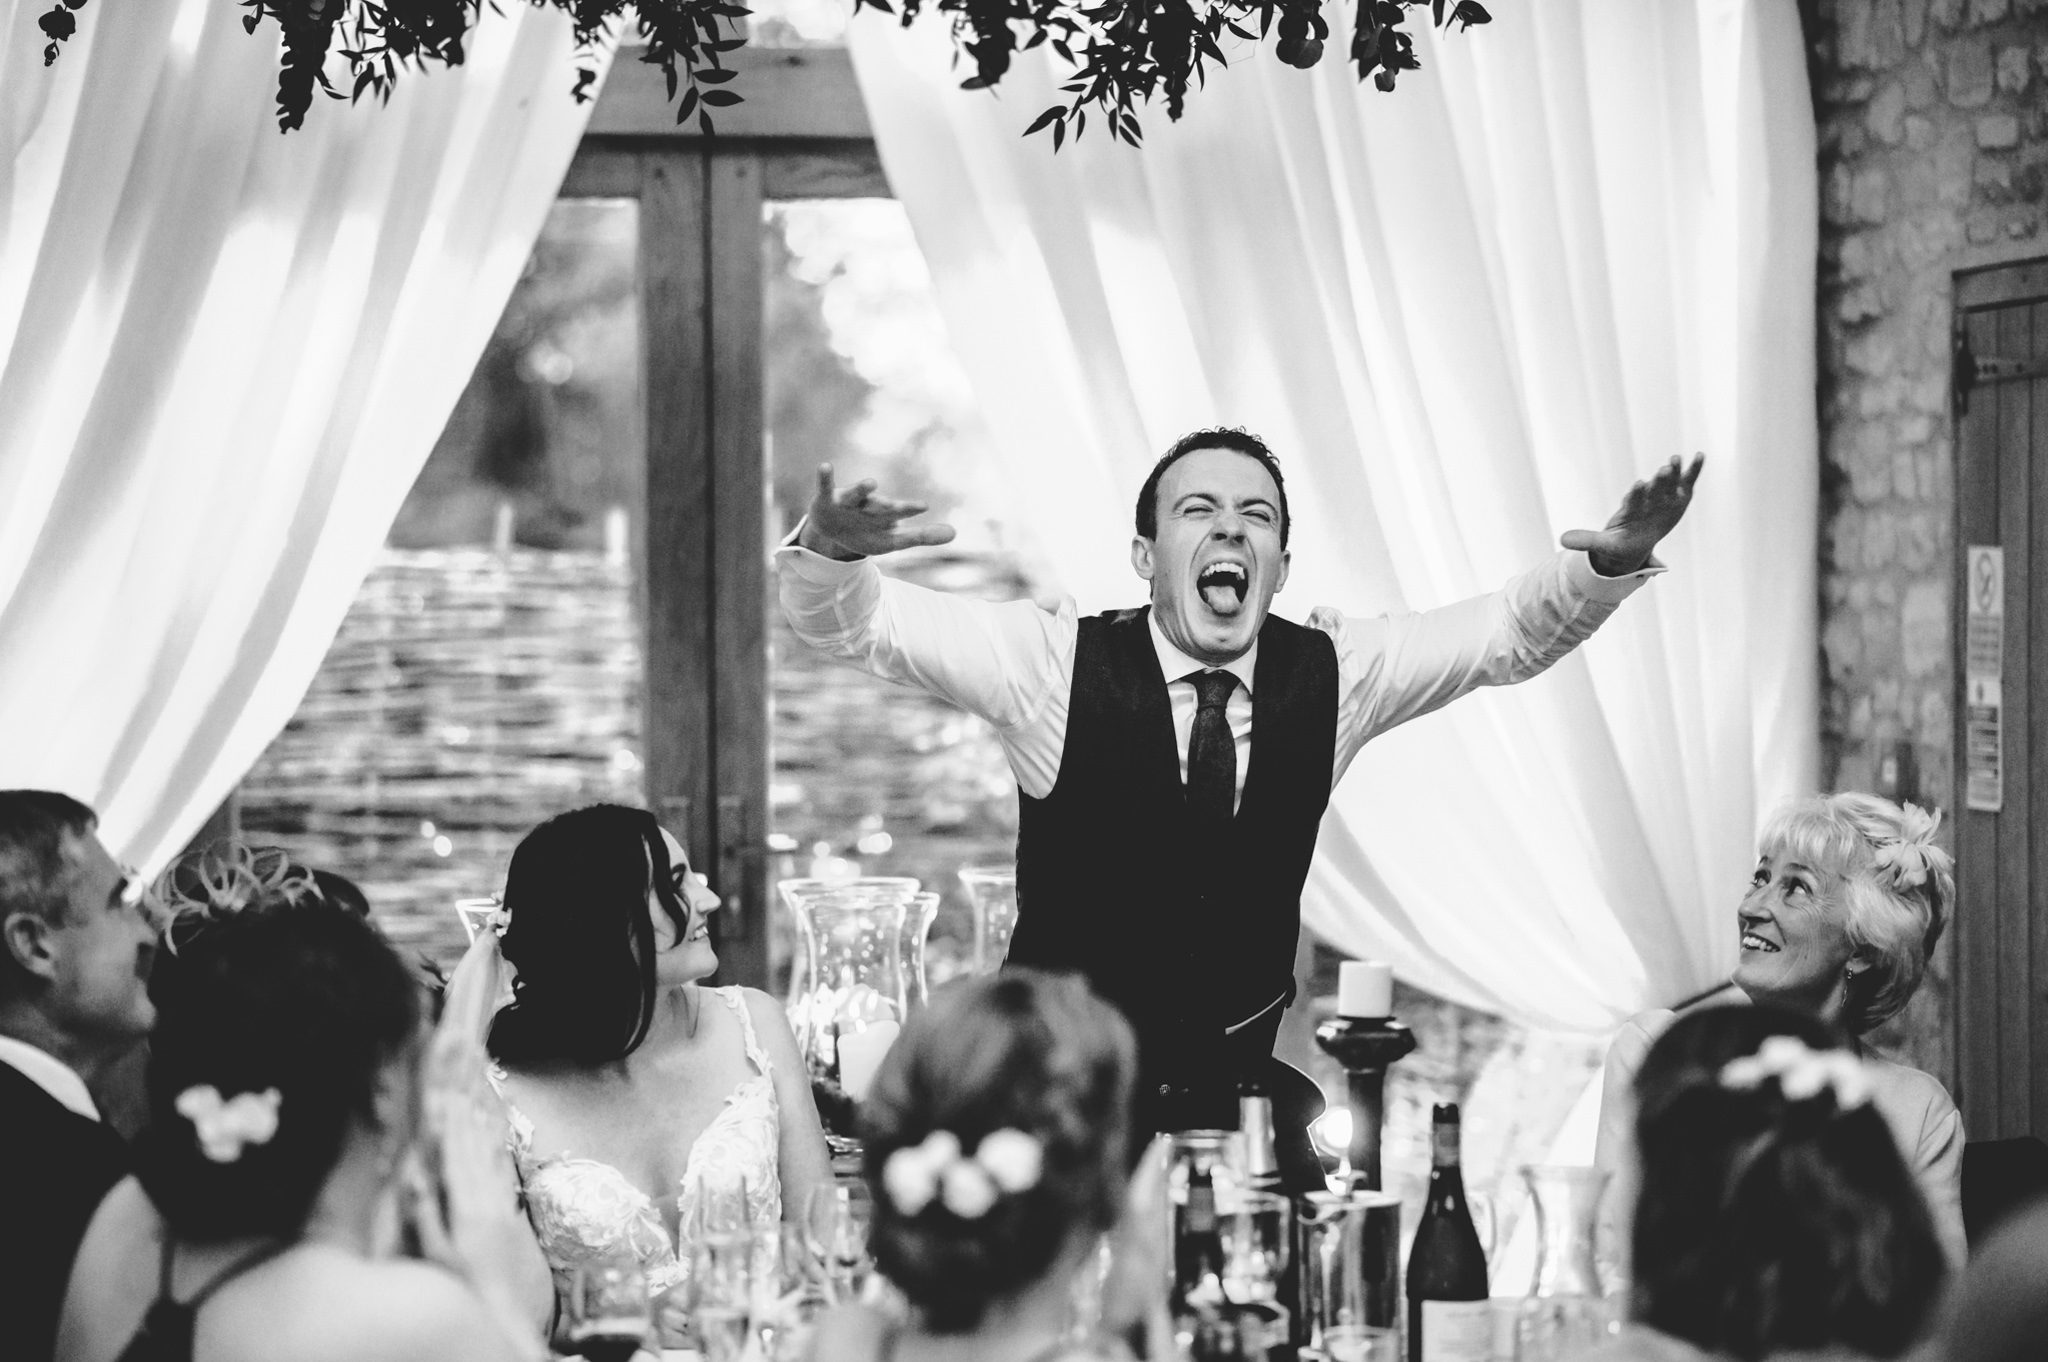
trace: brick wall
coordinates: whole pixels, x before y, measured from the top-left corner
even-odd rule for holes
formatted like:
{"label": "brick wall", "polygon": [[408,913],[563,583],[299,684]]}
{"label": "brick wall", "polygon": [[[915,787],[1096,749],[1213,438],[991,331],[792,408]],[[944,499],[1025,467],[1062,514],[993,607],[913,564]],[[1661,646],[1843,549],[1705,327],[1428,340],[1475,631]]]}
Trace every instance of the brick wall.
{"label": "brick wall", "polygon": [[[1945,808],[1953,802],[1951,620],[1954,470],[1949,393],[1952,275],[1960,267],[2048,253],[2041,212],[2048,173],[2048,0],[1806,0],[1805,17],[1818,128],[1823,217],[1819,266],[1819,409],[1823,441],[1822,610],[1824,779],[1833,788],[1874,789]],[[1950,966],[1946,942],[1927,985],[1884,1039],[1942,1075],[1954,1062],[1945,1024]]]}

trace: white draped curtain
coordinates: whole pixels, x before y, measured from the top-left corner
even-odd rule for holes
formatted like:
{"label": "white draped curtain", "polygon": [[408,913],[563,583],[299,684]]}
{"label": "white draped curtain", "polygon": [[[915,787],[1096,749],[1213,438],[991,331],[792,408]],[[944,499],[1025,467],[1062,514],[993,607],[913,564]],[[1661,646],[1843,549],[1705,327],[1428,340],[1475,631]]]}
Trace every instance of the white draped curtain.
{"label": "white draped curtain", "polygon": [[1602,524],[1629,483],[1672,455],[1708,455],[1695,506],[1662,551],[1672,570],[1637,594],[1584,649],[1535,682],[1471,697],[1370,744],[1333,799],[1303,907],[1311,928],[1350,953],[1386,958],[1416,986],[1538,1026],[1589,1031],[1701,989],[1733,965],[1733,916],[1760,814],[1816,780],[1815,139],[1795,0],[1544,0],[1495,6],[1492,26],[1419,42],[1424,67],[1390,96],[1358,83],[1341,59],[1343,40],[1309,73],[1246,50],[1191,98],[1181,124],[1150,110],[1141,153],[1112,142],[1099,125],[1061,152],[1021,130],[1059,95],[1059,74],[1031,53],[991,95],[958,91],[942,25],[856,21],[851,44],[885,167],[926,255],[946,320],[1030,519],[1066,589],[1089,611],[1140,599],[1127,559],[1132,498],[1152,460],[1180,432],[1218,422],[1259,431],[1281,457],[1294,512],[1294,575],[1276,607],[1297,619],[1322,602],[1356,613],[1425,608],[1489,590],[1548,552],[1563,529]]}
{"label": "white draped curtain", "polygon": [[278,44],[276,26],[245,34],[239,8],[213,0],[102,0],[79,11],[80,30],[47,69],[35,20],[49,0],[0,0],[0,787],[58,788],[97,806],[108,846],[147,869],[159,865],[193,833],[292,714],[501,312],[581,137],[589,108],[570,99],[575,49],[567,16],[514,4],[482,15],[461,68],[405,75],[387,107],[316,100],[301,130],[281,136],[272,111]]}

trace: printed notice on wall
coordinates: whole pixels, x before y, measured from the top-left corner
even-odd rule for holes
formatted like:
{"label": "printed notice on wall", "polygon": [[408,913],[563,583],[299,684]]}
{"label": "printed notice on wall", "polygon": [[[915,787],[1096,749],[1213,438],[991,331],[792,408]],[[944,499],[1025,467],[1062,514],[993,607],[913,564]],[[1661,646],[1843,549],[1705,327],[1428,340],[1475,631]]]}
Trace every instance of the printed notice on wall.
{"label": "printed notice on wall", "polygon": [[1967,549],[1965,664],[1965,802],[1967,809],[1990,812],[2002,811],[2002,662],[2004,643],[2004,589],[2002,548],[1974,545]]}

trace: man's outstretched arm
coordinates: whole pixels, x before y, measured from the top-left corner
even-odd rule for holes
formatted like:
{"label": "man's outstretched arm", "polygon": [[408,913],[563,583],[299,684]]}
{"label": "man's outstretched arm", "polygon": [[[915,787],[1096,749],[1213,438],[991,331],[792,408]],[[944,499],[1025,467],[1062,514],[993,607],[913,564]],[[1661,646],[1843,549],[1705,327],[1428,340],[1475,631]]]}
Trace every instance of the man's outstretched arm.
{"label": "man's outstretched arm", "polygon": [[1340,684],[1337,776],[1341,776],[1360,746],[1374,735],[1430,711],[1478,687],[1517,683],[1539,674],[1582,643],[1644,579],[1662,569],[1652,558],[1653,549],[1682,519],[1703,462],[1697,455],[1688,467],[1675,457],[1629,490],[1604,530],[1569,530],[1559,541],[1566,550],[1514,578],[1499,591],[1436,609],[1369,618],[1349,617],[1321,608],[1308,621],[1331,635],[1339,654]]}
{"label": "man's outstretched arm", "polygon": [[1064,737],[1065,711],[1077,626],[1071,606],[1051,614],[1026,601],[998,603],[964,599],[882,575],[872,558],[907,548],[950,542],[954,531],[945,525],[903,526],[926,507],[880,495],[871,480],[835,492],[830,467],[820,468],[817,496],[794,537],[775,553],[783,613],[800,640],[816,651],[886,680],[924,690],[992,723],[1027,794],[1043,795],[1056,778]]}

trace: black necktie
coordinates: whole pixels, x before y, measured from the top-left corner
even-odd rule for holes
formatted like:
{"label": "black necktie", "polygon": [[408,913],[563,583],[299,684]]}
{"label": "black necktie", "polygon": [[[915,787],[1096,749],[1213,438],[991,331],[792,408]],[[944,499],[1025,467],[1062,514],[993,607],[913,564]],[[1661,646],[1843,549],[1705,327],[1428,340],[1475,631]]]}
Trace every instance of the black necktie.
{"label": "black necktie", "polygon": [[1227,703],[1238,682],[1234,673],[1219,670],[1193,673],[1183,679],[1193,681],[1199,702],[1190,737],[1186,791],[1188,807],[1198,823],[1214,827],[1228,826],[1233,816],[1236,786],[1236,750],[1227,716]]}

